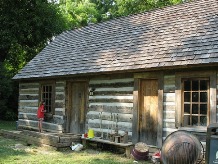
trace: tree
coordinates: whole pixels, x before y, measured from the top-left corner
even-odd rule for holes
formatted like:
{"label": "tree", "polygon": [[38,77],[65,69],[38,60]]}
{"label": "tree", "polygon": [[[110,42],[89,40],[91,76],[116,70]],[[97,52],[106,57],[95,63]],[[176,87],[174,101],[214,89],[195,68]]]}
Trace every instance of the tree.
{"label": "tree", "polygon": [[[56,35],[69,28],[67,21],[61,12],[58,5],[54,3],[50,3],[45,0],[0,0],[0,38],[1,42],[0,47],[0,64],[1,70],[0,74],[1,78],[0,85],[0,103],[1,107],[0,111],[1,116],[6,116],[1,114],[8,112],[11,104],[11,99],[17,99],[16,95],[9,91],[12,89],[17,91],[17,86],[15,82],[11,82],[11,78],[29,61],[38,53],[42,50],[51,38]],[[17,110],[17,106],[12,106],[12,111]]]}

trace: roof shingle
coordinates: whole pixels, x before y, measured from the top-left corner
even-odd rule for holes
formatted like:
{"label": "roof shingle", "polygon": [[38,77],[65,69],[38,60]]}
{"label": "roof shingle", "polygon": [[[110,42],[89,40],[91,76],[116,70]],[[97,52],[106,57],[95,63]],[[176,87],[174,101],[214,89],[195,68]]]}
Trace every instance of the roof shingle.
{"label": "roof shingle", "polygon": [[217,0],[197,0],[192,2],[163,8],[152,11],[120,18],[78,29],[64,32],[58,36],[22,69],[13,79],[23,79],[60,76],[93,73],[101,73],[115,71],[123,71],[152,68],[156,67],[175,66],[199,64],[206,64],[218,62],[218,4]]}

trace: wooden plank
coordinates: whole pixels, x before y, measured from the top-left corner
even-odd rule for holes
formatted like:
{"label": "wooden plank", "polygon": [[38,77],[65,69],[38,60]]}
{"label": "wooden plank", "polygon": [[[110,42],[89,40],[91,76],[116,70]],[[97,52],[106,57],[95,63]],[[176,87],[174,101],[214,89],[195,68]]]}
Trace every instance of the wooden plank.
{"label": "wooden plank", "polygon": [[181,97],[182,99],[181,94],[182,94],[181,89],[182,89],[181,82],[181,77],[180,75],[176,75],[176,84],[175,82],[176,87],[175,96],[176,96],[175,105],[175,127],[177,128],[181,126],[182,122],[181,118],[182,116],[181,117],[182,113],[182,111],[181,104],[182,106],[181,102],[182,103]]}
{"label": "wooden plank", "polygon": [[19,106],[22,107],[38,107],[38,100],[19,100]]}
{"label": "wooden plank", "polygon": [[39,88],[40,84],[39,86],[39,83],[20,83],[19,87],[21,88],[19,89],[26,89],[35,88]]}
{"label": "wooden plank", "polygon": [[164,82],[164,85],[171,85],[175,84],[175,74],[171,74],[173,75],[164,75],[164,80],[163,78]]}
{"label": "wooden plank", "polygon": [[209,120],[210,125],[212,123],[216,123],[217,121],[216,114],[217,116],[217,111],[216,106],[217,102],[216,93],[217,89],[216,88],[216,82],[218,78],[217,79],[217,75],[215,71],[214,71],[210,73],[210,94],[209,92],[210,96],[210,114],[209,112],[210,116],[209,115],[210,119],[210,122]]}
{"label": "wooden plank", "polygon": [[96,142],[109,144],[118,146],[122,147],[126,147],[134,145],[132,142],[124,143],[120,143],[112,142],[108,140],[106,140],[95,138],[90,138],[92,139],[86,138],[81,138],[82,141],[85,140],[87,141],[85,142],[90,141]]}
{"label": "wooden plank", "polygon": [[133,103],[133,100],[131,99],[119,99],[115,97],[113,98],[109,98],[108,100],[108,98],[90,99],[89,100],[90,103],[101,102],[105,102],[110,103],[112,102],[117,103],[115,102],[122,103]]}
{"label": "wooden plank", "polygon": [[[118,120],[121,122],[131,122],[132,118],[133,120],[133,115],[128,113],[116,113],[102,112],[102,119],[105,120],[111,120],[111,114],[115,114],[118,115]],[[87,114],[87,119],[92,119],[92,120],[94,119],[98,119],[99,117],[99,113],[101,112],[93,111],[89,111]]]}
{"label": "wooden plank", "polygon": [[144,78],[141,82],[140,88],[141,92],[140,96],[141,98],[140,117],[139,115],[140,121],[140,141],[144,142],[150,145],[156,145],[157,143],[157,136],[158,120],[157,116],[158,110],[158,82],[157,80],[149,79],[144,80]]}
{"label": "wooden plank", "polygon": [[89,107],[89,111],[103,112],[106,111],[110,113],[124,113],[129,114],[133,112],[133,107],[123,106],[114,106],[98,105],[92,105]]}
{"label": "wooden plank", "polygon": [[31,120],[37,120],[38,122],[37,114],[35,113],[23,113],[19,112],[18,115],[18,119],[22,119]]}
{"label": "wooden plank", "polygon": [[132,133],[133,133],[132,137],[132,141],[133,143],[137,143],[139,139],[139,121],[138,123],[139,112],[138,114],[139,108],[138,110],[139,102],[138,98],[139,90],[139,79],[136,78],[134,81],[134,85],[133,98],[133,112],[132,127]]}
{"label": "wooden plank", "polygon": [[156,124],[158,124],[157,131],[157,147],[161,148],[162,147],[162,143],[163,139],[162,141],[163,133],[162,135],[163,131],[163,101],[164,87],[163,78],[163,74],[162,72],[159,76],[158,81],[158,104],[157,119],[158,123]]}
{"label": "wooden plank", "polygon": [[22,94],[22,96],[20,93],[19,98],[21,100],[38,100],[39,99],[39,95],[37,94],[33,95],[29,94],[24,94],[26,95]]}
{"label": "wooden plank", "polygon": [[126,157],[130,158],[131,156],[131,151],[133,147],[133,144],[131,142],[127,143],[121,143],[111,142],[107,140],[98,139],[92,138],[94,139],[82,138],[82,144],[86,147],[88,146],[90,142],[102,143],[111,145],[120,147],[125,149],[125,153]]}
{"label": "wooden plank", "polygon": [[28,113],[35,113],[36,115],[38,107],[32,107],[20,106],[18,109],[19,112]]}

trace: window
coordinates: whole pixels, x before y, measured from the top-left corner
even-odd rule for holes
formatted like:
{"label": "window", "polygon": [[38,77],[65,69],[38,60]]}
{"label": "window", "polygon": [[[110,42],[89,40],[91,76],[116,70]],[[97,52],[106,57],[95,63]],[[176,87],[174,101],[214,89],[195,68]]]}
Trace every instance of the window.
{"label": "window", "polygon": [[182,92],[182,100],[183,122],[183,126],[207,126],[208,121],[209,109],[209,79],[205,78],[194,78],[192,79],[182,79],[182,83],[183,87]]}
{"label": "window", "polygon": [[45,107],[46,113],[53,113],[53,95],[54,89],[52,88],[54,88],[52,84],[45,84],[41,85],[41,99],[45,101]]}

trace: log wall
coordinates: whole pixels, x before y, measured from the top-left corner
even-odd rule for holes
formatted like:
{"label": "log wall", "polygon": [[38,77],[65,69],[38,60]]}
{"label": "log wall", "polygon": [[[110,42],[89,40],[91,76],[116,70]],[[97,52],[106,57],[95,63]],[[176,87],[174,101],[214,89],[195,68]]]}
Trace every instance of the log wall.
{"label": "log wall", "polygon": [[216,75],[216,80],[217,78],[216,83],[216,92],[217,90],[216,99],[216,103],[217,101],[216,108],[216,112],[217,110],[216,117],[217,115],[216,120],[218,123],[218,72]]}
{"label": "log wall", "polygon": [[167,74],[165,75],[164,76],[164,90],[163,105],[164,109],[163,110],[163,139],[168,135],[173,132],[177,130],[175,126],[175,91],[175,74]]}
{"label": "log wall", "polygon": [[18,121],[19,128],[24,128],[28,129],[29,128],[33,129],[37,129],[38,125],[35,126],[35,123],[37,123],[37,117],[36,115],[38,107],[39,93],[39,83],[20,83],[19,86],[19,92],[18,117],[19,123]]}
{"label": "log wall", "polygon": [[[25,129],[34,130],[38,130],[38,126],[37,111],[39,103],[40,97],[39,92],[40,94],[40,83],[32,83],[28,82],[30,83],[20,83],[19,86],[19,94],[18,115],[18,128]],[[61,133],[63,130],[65,115],[65,87],[65,83],[63,82],[57,82],[55,86],[55,92],[56,90],[55,97],[55,113],[53,116],[52,120],[49,122],[44,121],[43,124],[43,129],[47,131],[49,131]]]}
{"label": "log wall", "polygon": [[127,130],[130,138],[132,135],[132,129],[133,107],[133,90],[134,78],[126,78],[124,79],[91,79],[89,85],[89,89],[94,88],[95,90],[93,95],[89,97],[89,106],[87,116],[87,121],[86,130],[90,129],[90,128],[94,130],[96,135],[100,137],[103,131],[104,136],[111,132],[115,130],[116,122],[118,127],[119,133],[123,133]]}
{"label": "log wall", "polygon": [[54,123],[58,124],[59,125],[63,125],[63,127],[65,127],[65,123],[66,119],[65,114],[65,94],[66,96],[65,92],[66,82],[62,81],[58,81],[57,83],[56,81],[55,90],[55,111],[53,117]]}

